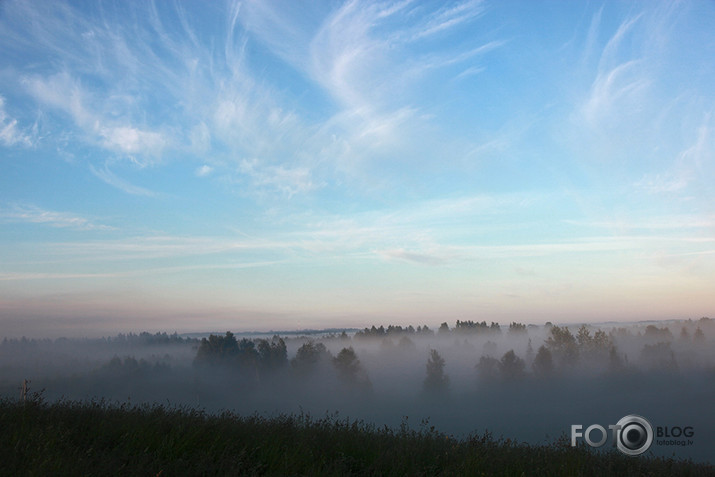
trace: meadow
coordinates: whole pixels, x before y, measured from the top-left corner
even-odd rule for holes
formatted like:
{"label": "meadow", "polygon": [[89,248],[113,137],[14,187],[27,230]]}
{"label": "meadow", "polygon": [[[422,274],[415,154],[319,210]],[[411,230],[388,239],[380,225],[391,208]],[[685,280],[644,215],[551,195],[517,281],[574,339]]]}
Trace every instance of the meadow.
{"label": "meadow", "polygon": [[213,415],[190,408],[170,408],[160,405],[149,406],[111,405],[102,401],[79,402],[63,401],[49,404],[36,397],[25,402],[4,399],[0,402],[0,474],[9,476],[30,475],[82,475],[86,476],[137,475],[414,475],[594,476],[613,475],[683,476],[714,475],[714,466],[657,457],[631,458],[614,451],[596,453],[582,446],[571,447],[565,437],[547,445],[531,445],[493,437],[487,433],[457,440],[430,427],[414,430],[405,425],[396,428],[380,427],[335,416],[316,419],[306,415],[283,415],[269,419],[258,416],[240,416],[229,412]]}

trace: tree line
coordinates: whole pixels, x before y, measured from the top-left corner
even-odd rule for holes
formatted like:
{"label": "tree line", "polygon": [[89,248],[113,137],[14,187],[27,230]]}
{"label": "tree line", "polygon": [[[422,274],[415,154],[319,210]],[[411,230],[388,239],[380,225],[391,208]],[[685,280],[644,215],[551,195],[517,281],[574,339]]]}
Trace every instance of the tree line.
{"label": "tree line", "polygon": [[[513,348],[495,357],[496,344],[487,340],[483,353],[474,366],[479,380],[508,382],[522,379],[529,375],[542,379],[564,372],[590,367],[613,373],[621,372],[629,368],[628,356],[619,351],[615,343],[616,336],[624,331],[615,328],[610,333],[583,325],[574,334],[567,326],[556,326],[549,323],[546,328],[549,334],[535,352],[529,337],[525,357],[519,356]],[[278,334],[269,339],[238,339],[229,331],[224,336],[212,335],[200,341],[194,362],[194,366],[218,366],[230,368],[259,379],[263,376],[280,370],[293,372],[296,376],[305,377],[326,368],[331,368],[343,383],[363,389],[371,389],[370,380],[353,347],[345,345],[335,356],[319,341],[309,340],[301,345],[292,359],[288,359],[285,341]],[[374,326],[355,332],[354,339],[401,337],[398,344],[403,348],[415,347],[409,336],[431,336],[447,334],[454,337],[469,334],[502,334],[502,327],[497,323],[458,321],[452,329],[445,322],[434,332],[426,326]],[[674,338],[668,328],[648,324],[641,336],[647,339],[640,356],[642,362],[649,363],[652,368],[662,370],[677,370],[677,363],[669,342]],[[446,361],[438,350],[429,348],[422,390],[430,394],[444,393],[449,387],[450,380],[446,370]],[[527,326],[513,321],[507,328],[507,334],[528,337]],[[684,326],[679,338],[702,342],[705,338],[699,325],[691,335]],[[352,339],[344,334],[332,338],[347,341]]]}

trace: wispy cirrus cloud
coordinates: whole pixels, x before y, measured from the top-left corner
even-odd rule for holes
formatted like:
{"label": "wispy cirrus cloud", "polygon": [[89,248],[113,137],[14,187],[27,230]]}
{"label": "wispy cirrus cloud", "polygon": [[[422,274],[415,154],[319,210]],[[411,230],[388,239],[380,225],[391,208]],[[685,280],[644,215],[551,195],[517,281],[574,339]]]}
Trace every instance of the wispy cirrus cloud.
{"label": "wispy cirrus cloud", "polygon": [[[97,4],[84,8],[57,1],[46,14],[23,2],[10,2],[5,11],[8,28],[1,33],[3,40],[28,56],[51,51],[57,60],[43,68],[20,68],[23,87],[43,113],[71,118],[74,142],[112,155],[112,161],[124,160],[138,168],[160,165],[174,156],[188,157],[204,165],[207,155],[212,156],[213,178],[252,183],[255,193],[273,189],[277,198],[291,198],[346,179],[368,183],[359,170],[364,164],[401,156],[430,161],[425,145],[438,149],[438,142],[426,139],[431,107],[419,92],[422,82],[433,73],[448,71],[454,79],[484,69],[478,58],[500,48],[503,42],[493,39],[449,43],[449,35],[479,19],[486,12],[483,2],[471,0],[446,6],[424,5],[415,2],[373,3],[346,2],[339,5],[290,6],[269,2],[230,2],[226,7],[212,6],[198,14],[185,5],[153,4]],[[264,73],[264,65],[255,61],[256,43],[267,45],[288,73],[284,80]],[[108,167],[91,162],[95,175],[109,184],[130,191],[102,170]],[[209,34],[201,28],[202,20],[216,25]],[[301,96],[306,95],[316,99],[306,106]],[[246,160],[256,162],[252,168],[242,167]],[[316,115],[314,104],[322,104]],[[266,179],[273,172],[277,180]]]}
{"label": "wispy cirrus cloud", "polygon": [[[260,262],[268,261],[299,262],[307,258],[330,257],[337,260],[350,259],[368,260],[387,259],[434,265],[457,263],[473,255],[469,249],[457,244],[459,237],[452,228],[466,222],[479,222],[486,218],[526,207],[533,199],[518,196],[502,197],[473,196],[424,201],[397,208],[371,210],[352,214],[296,215],[291,222],[276,227],[275,232],[254,236],[242,234],[222,236],[177,236],[165,235],[131,236],[115,239],[47,243],[42,249],[57,259],[62,257],[72,264],[88,261],[108,262],[143,262],[159,259],[178,259],[200,256],[231,257],[261,257]],[[58,226],[92,229],[103,229],[107,227],[74,215],[45,211],[35,207],[24,206],[6,213],[7,219],[30,221]],[[474,225],[479,229],[492,230],[495,224]]]}
{"label": "wispy cirrus cloud", "polygon": [[7,222],[22,222],[48,225],[53,227],[74,229],[79,230],[115,230],[115,227],[103,224],[96,223],[85,217],[78,215],[66,212],[48,210],[32,205],[27,204],[21,205],[17,204],[1,209],[0,210],[0,220]]}
{"label": "wispy cirrus cloud", "polygon": [[481,2],[460,2],[456,6],[443,8],[436,11],[422,11],[420,17],[404,13],[413,7],[410,2],[391,4],[347,2],[325,19],[311,41],[306,73],[325,88],[333,97],[348,109],[360,112],[368,117],[368,121],[404,108],[415,109],[414,98],[410,96],[410,90],[425,72],[433,68],[466,61],[501,46],[499,41],[489,41],[484,44],[473,44],[445,51],[437,44],[426,44],[419,60],[402,58],[402,54],[416,42],[439,31],[445,31],[473,20],[482,13]]}
{"label": "wispy cirrus cloud", "polygon": [[5,109],[5,98],[0,95],[0,142],[6,146],[13,146],[17,145],[28,146],[32,146],[33,142],[32,137],[21,129],[17,120],[9,116]]}
{"label": "wispy cirrus cloud", "polygon": [[709,178],[715,171],[715,127],[712,123],[711,114],[706,114],[701,125],[697,128],[692,144],[686,147],[667,165],[665,170],[646,173],[638,180],[633,183],[635,188],[654,194],[672,194],[680,192],[696,183],[704,190],[710,190]]}
{"label": "wispy cirrus cloud", "polygon": [[71,280],[131,278],[143,277],[155,275],[173,274],[187,272],[193,272],[205,270],[238,270],[251,268],[266,267],[277,265],[285,262],[278,260],[271,261],[249,261],[229,263],[213,264],[208,263],[199,265],[158,267],[148,267],[144,266],[128,271],[106,272],[71,273],[56,272],[58,273],[46,272],[8,272],[0,273],[0,281],[5,281],[56,280]]}
{"label": "wispy cirrus cloud", "polygon": [[[616,31],[610,38],[601,52],[598,62],[597,71],[589,92],[588,96],[582,106],[581,113],[590,126],[596,128],[611,126],[614,118],[624,118],[624,112],[640,110],[639,106],[643,101],[646,90],[651,83],[647,68],[648,64],[644,57],[645,51],[635,51],[635,57],[623,53],[624,45],[637,27],[639,22],[644,22],[641,15],[637,15],[622,22]],[[593,30],[600,20],[602,11],[595,16]],[[591,30],[590,37],[595,34]]]}
{"label": "wispy cirrus cloud", "polygon": [[711,229],[715,228],[715,216],[698,215],[690,214],[687,215],[681,214],[679,215],[670,215],[652,216],[646,219],[641,219],[633,217],[623,218],[619,220],[614,219],[598,220],[563,220],[566,223],[594,228],[599,228],[625,230],[672,230],[695,229]]}
{"label": "wispy cirrus cloud", "polygon": [[132,184],[121,178],[109,169],[109,167],[106,163],[104,166],[98,168],[92,165],[89,166],[91,172],[97,177],[107,184],[128,194],[140,196],[145,196],[149,197],[157,195],[156,192],[143,187]]}
{"label": "wispy cirrus cloud", "polygon": [[272,166],[261,166],[256,160],[243,160],[239,166],[239,170],[242,174],[250,177],[255,187],[260,188],[268,187],[278,190],[289,197],[295,194],[310,191],[317,187],[311,176],[311,171],[305,167],[289,167],[284,165]]}
{"label": "wispy cirrus cloud", "polygon": [[456,256],[444,253],[444,251],[410,251],[403,249],[393,249],[389,250],[381,250],[376,253],[381,256],[389,260],[397,260],[414,263],[422,265],[438,266],[447,264],[457,258]]}
{"label": "wispy cirrus cloud", "polygon": [[416,29],[414,38],[418,39],[436,34],[472,20],[482,15],[485,10],[484,0],[470,0],[462,2],[455,5],[447,4],[427,17],[425,23]]}
{"label": "wispy cirrus cloud", "polygon": [[128,261],[144,261],[168,258],[182,258],[236,253],[241,254],[260,251],[265,252],[284,252],[294,245],[289,241],[265,237],[259,238],[254,238],[223,236],[207,236],[153,235],[133,235],[117,239],[99,240],[68,241],[48,243],[47,248],[57,255],[71,261],[92,260],[117,262]]}
{"label": "wispy cirrus cloud", "polygon": [[132,157],[136,163],[145,164],[160,157],[168,141],[162,133],[125,124],[125,120],[108,118],[94,109],[97,107],[91,103],[98,102],[82,83],[65,70],[49,77],[33,76],[25,77],[23,81],[30,94],[41,104],[57,109],[71,117],[75,124],[87,139],[96,143],[107,150]]}
{"label": "wispy cirrus cloud", "polygon": [[[291,8],[269,2],[247,2],[238,17],[245,28],[324,92],[337,107],[321,125],[313,138],[323,145],[317,152],[319,156],[338,163],[339,171],[351,173],[355,164],[373,159],[399,155],[424,156],[410,146],[409,138],[423,134],[429,106],[418,93],[420,85],[430,73],[456,66],[455,78],[467,70],[484,67],[478,62],[478,57],[499,48],[504,43],[498,40],[446,45],[431,38],[469,24],[481,16],[484,11],[483,2],[467,1],[444,7],[435,7],[407,1],[390,3],[370,2],[344,2],[326,15],[306,14],[300,22]],[[416,59],[412,53],[417,49],[422,52]]]}
{"label": "wispy cirrus cloud", "polygon": [[0,273],[0,281],[10,281],[14,282],[18,281],[39,280],[61,280],[84,279],[113,278],[117,278],[122,276],[122,274],[116,273],[56,273],[38,272],[34,273],[28,272],[10,272],[6,273]]}
{"label": "wispy cirrus cloud", "polygon": [[[592,21],[582,47],[577,47],[580,62],[577,70],[570,72],[576,92],[569,128],[557,130],[559,137],[570,137],[573,159],[565,167],[575,164],[585,168],[568,177],[571,182],[584,172],[584,187],[601,187],[603,196],[610,194],[637,211],[621,224],[614,224],[614,231],[634,228],[626,222],[650,223],[660,230],[653,222],[665,211],[672,211],[673,216],[695,215],[692,208],[697,204],[704,219],[712,213],[712,188],[705,184],[715,162],[712,119],[715,108],[712,95],[701,93],[702,84],[708,83],[710,67],[683,68],[684,57],[697,50],[704,37],[692,30],[688,18],[702,14],[690,5],[660,3],[634,9],[621,10],[615,20],[607,5],[592,14]],[[655,210],[653,199],[668,201]],[[639,220],[642,214],[656,216],[651,220]],[[599,216],[603,217],[602,212],[588,211]]]}

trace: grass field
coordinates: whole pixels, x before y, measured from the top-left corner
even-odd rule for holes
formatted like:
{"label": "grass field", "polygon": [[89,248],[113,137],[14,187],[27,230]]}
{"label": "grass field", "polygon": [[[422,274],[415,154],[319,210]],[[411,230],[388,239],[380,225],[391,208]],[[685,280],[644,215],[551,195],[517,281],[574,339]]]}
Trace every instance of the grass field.
{"label": "grass field", "polygon": [[690,475],[715,475],[713,466],[660,458],[628,457],[617,452],[595,453],[583,447],[572,448],[564,438],[548,446],[532,446],[483,435],[457,440],[426,426],[420,430],[410,429],[405,423],[398,429],[383,428],[329,416],[317,419],[308,416],[248,417],[227,413],[213,415],[187,408],[110,405],[104,402],[62,402],[49,404],[37,399],[24,403],[3,398],[0,402],[0,472],[4,475],[149,475],[488,475],[601,476],[605,475],[654,476]]}

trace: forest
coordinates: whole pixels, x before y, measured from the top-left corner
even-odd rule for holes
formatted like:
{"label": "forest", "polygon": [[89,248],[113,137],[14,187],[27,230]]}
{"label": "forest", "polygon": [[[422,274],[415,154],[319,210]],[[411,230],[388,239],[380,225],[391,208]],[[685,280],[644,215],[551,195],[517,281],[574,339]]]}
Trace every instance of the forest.
{"label": "forest", "polygon": [[438,326],[373,326],[362,329],[304,333],[244,334],[227,331],[200,336],[142,332],[95,339],[3,339],[0,343],[0,397],[13,400],[39,396],[45,403],[97,401],[119,405],[160,405],[192,409],[214,415],[227,411],[243,416],[259,416],[267,419],[289,415],[313,418],[356,419],[368,426],[433,430],[456,440],[483,433],[532,445],[548,444],[564,438],[574,424],[613,423],[626,414],[642,414],[656,426],[694,426],[692,445],[674,447],[653,445],[648,455],[709,462],[715,441],[715,418],[710,408],[715,396],[715,320],[703,318],[667,322],[546,325],[463,321]]}

